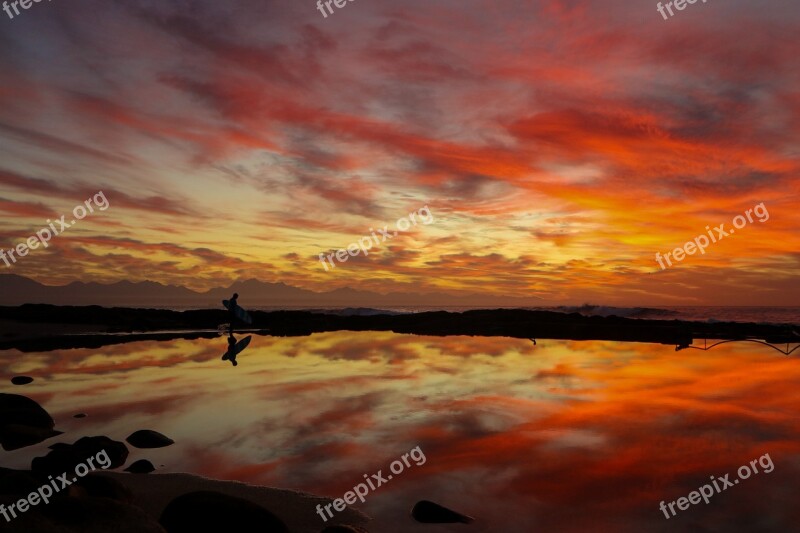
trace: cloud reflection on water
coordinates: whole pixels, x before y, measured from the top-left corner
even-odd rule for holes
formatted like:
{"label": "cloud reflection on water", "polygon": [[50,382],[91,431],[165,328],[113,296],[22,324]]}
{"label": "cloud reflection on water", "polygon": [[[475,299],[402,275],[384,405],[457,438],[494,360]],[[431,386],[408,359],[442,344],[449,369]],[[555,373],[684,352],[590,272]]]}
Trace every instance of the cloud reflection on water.
{"label": "cloud reflection on water", "polygon": [[[105,434],[121,440],[135,429],[154,428],[176,440],[176,445],[162,450],[133,452],[130,461],[146,456],[169,471],[181,471],[336,496],[419,444],[429,460],[424,466],[411,468],[371,495],[362,510],[377,518],[373,531],[406,531],[408,509],[419,499],[431,499],[478,518],[471,531],[654,531],[678,529],[741,531],[790,529],[799,517],[793,502],[800,459],[796,413],[800,407],[799,362],[754,345],[725,345],[708,352],[675,352],[671,346],[607,342],[539,341],[538,346],[521,339],[468,337],[422,337],[381,332],[333,332],[304,337],[255,337],[235,369],[219,360],[225,342],[210,340],[131,343],[94,350],[65,350],[13,357],[6,374],[25,373],[38,378],[30,387],[12,389],[40,401],[54,416],[66,442],[86,434]],[[704,484],[710,475],[723,475],[768,452],[776,468],[716,496],[710,505],[693,506],[668,522],[657,508],[660,500],[672,501]],[[31,459],[32,448],[6,454],[8,466],[23,466]],[[87,412],[90,418],[74,421],[72,414]]]}

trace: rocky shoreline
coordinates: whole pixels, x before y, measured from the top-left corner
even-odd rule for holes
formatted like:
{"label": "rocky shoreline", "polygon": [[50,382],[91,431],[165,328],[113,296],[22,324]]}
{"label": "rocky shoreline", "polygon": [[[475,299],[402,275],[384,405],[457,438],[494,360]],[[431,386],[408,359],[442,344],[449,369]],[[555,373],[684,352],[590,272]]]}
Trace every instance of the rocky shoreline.
{"label": "rocky shoreline", "polygon": [[145,462],[151,467],[126,474],[110,471],[120,469],[129,461],[129,446],[140,449],[160,448],[174,444],[173,440],[152,430],[140,430],[133,433],[123,443],[104,436],[84,436],[71,443],[63,442],[75,438],[54,430],[55,422],[46,410],[32,399],[22,395],[0,393],[0,447],[7,451],[21,449],[58,437],[44,456],[34,457],[29,470],[0,469],[0,531],[28,533],[36,531],[100,533],[117,532],[146,533],[181,533],[193,531],[223,531],[293,533],[317,533],[321,531],[365,532],[369,517],[348,506],[326,530],[315,510],[318,505],[330,505],[333,500],[296,491],[250,485],[234,481],[214,480],[191,474],[177,473],[150,474],[154,469],[148,461],[136,461],[126,470],[132,472],[134,464]]}
{"label": "rocky shoreline", "polygon": [[[737,339],[756,338],[771,343],[800,342],[800,326],[721,322],[710,323],[673,320],[630,319],[613,316],[605,317],[514,309],[464,311],[460,313],[440,311],[409,314],[381,314],[366,316],[343,316],[321,312],[297,311],[252,311],[253,324],[236,331],[277,336],[301,336],[330,331],[392,331],[397,333],[439,336],[463,335],[578,340],[601,340],[655,343],[687,347],[697,339]],[[26,352],[73,348],[92,348],[138,340],[155,340],[209,338],[218,337],[217,326],[229,320],[227,312],[220,310],[199,310],[177,311],[158,309],[104,308],[99,306],[71,307],[31,304],[15,307],[0,307],[0,350],[15,349]]]}

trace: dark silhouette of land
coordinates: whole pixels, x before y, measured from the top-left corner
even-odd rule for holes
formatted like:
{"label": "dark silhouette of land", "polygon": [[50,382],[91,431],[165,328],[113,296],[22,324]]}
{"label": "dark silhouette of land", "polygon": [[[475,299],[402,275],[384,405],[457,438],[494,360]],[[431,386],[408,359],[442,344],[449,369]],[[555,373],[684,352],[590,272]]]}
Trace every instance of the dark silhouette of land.
{"label": "dark silhouette of land", "polygon": [[[722,322],[712,323],[671,320],[651,320],[589,316],[543,311],[497,309],[468,311],[461,313],[440,311],[409,314],[381,314],[366,316],[343,316],[321,312],[295,311],[250,311],[254,323],[238,333],[263,334],[277,336],[303,336],[325,331],[392,331],[396,333],[441,336],[465,335],[490,337],[497,336],[531,339],[601,340],[658,343],[679,346],[689,346],[694,339],[736,339],[757,338],[772,343],[800,342],[796,326]],[[22,351],[39,351],[80,347],[91,348],[137,340],[161,340],[179,338],[215,338],[219,336],[217,325],[230,317],[227,310],[199,310],[177,311],[149,309],[105,308],[97,306],[67,307],[29,304],[17,307],[0,307],[0,350],[16,348]]]}

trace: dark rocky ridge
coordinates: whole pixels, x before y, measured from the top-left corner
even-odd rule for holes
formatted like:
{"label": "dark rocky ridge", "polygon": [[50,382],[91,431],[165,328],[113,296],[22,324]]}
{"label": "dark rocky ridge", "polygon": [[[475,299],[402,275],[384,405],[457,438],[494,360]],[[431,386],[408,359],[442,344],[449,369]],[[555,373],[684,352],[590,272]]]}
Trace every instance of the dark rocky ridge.
{"label": "dark rocky ridge", "polygon": [[[279,336],[302,336],[324,331],[392,331],[398,333],[440,336],[464,335],[581,340],[603,340],[688,345],[695,339],[733,339],[756,338],[773,343],[800,342],[799,328],[788,325],[772,325],[728,322],[710,323],[673,320],[650,320],[595,316],[515,309],[469,310],[461,313],[440,311],[398,315],[347,316],[305,311],[250,311],[254,323],[241,331]],[[13,348],[28,351],[100,346],[141,340],[181,338],[212,338],[218,336],[216,327],[228,319],[227,311],[220,310],[198,310],[176,311],[152,309],[85,307],[63,307],[47,305],[24,305],[19,307],[0,307],[0,320],[6,326],[0,330],[0,350]],[[69,324],[75,333],[94,333],[78,335],[56,333],[48,335],[47,324]],[[42,327],[27,336],[17,334],[9,324]]]}

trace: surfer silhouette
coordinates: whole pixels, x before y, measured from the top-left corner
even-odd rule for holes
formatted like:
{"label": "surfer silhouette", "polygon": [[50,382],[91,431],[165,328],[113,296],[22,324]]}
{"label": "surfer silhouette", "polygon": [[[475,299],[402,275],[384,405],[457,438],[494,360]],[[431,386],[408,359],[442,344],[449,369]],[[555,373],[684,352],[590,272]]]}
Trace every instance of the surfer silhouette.
{"label": "surfer silhouette", "polygon": [[234,293],[229,302],[229,308],[230,326],[229,330],[231,335],[233,334],[234,330],[234,325],[236,317],[236,309],[238,306],[238,293]]}
{"label": "surfer silhouette", "polygon": [[247,311],[238,305],[238,293],[234,293],[231,300],[223,300],[222,303],[225,308],[229,310],[230,324],[230,331],[233,332],[234,328],[234,324],[237,319],[246,324],[252,324],[252,319]]}
{"label": "surfer silhouette", "polygon": [[230,324],[228,330],[228,350],[222,355],[222,360],[230,360],[233,366],[237,366],[236,356],[248,346],[251,340],[251,336],[248,336],[238,342],[234,336],[235,323],[237,319],[241,321],[245,324],[252,324],[252,319],[248,313],[238,305],[238,293],[234,293],[231,300],[222,300],[223,306],[227,308],[229,312]]}

